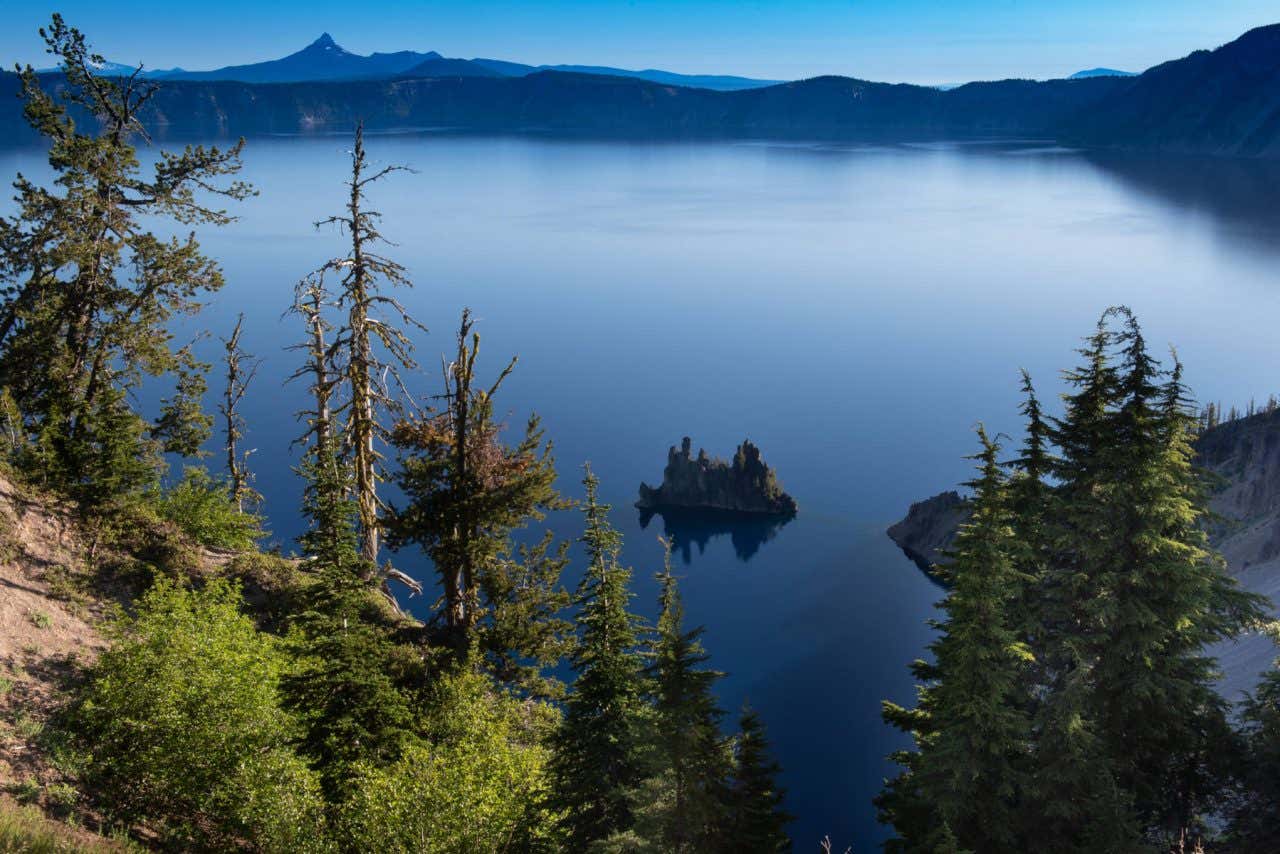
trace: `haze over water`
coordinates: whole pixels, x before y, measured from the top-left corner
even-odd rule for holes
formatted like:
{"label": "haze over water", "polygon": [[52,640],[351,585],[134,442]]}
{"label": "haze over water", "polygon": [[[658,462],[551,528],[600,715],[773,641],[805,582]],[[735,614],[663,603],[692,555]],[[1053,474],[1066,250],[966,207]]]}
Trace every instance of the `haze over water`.
{"label": "haze over water", "polygon": [[[469,305],[480,320],[482,377],[493,377],[513,353],[521,360],[498,400],[514,431],[535,408],[556,446],[563,492],[579,498],[580,464],[591,460],[636,573],[637,609],[653,614],[662,519],[643,529],[633,503],[640,480],[659,481],[667,449],[684,435],[722,457],[749,436],[800,503],[800,516],[768,540],[703,531],[679,564],[690,620],[705,624],[713,666],[729,672],[720,693],[732,719],[744,697],[761,710],[785,773],[799,851],[823,836],[865,852],[883,837],[869,801],[893,767],[883,759],[901,740],[878,720],[880,699],[913,700],[907,663],[923,654],[939,591],[882,534],[913,502],[967,479],[976,421],[1018,438],[1018,368],[1028,368],[1052,402],[1079,340],[1111,303],[1132,306],[1152,344],[1175,343],[1200,400],[1242,404],[1278,390],[1273,371],[1280,292],[1280,171],[1264,164],[1098,157],[1022,144],[871,147],[758,143],[630,143],[387,134],[367,141],[375,162],[413,166],[373,190],[393,257],[407,267],[418,286],[398,295],[432,332],[417,339],[423,368],[410,384],[421,397],[440,392],[440,354],[451,350],[460,309]],[[341,209],[347,165],[345,137],[251,139],[244,174],[262,194],[237,208],[239,223],[200,234],[206,251],[223,263],[229,283],[205,314],[177,331],[182,341],[200,327],[224,336],[243,310],[246,348],[266,360],[243,411],[273,534],[289,550],[300,528],[291,450],[303,388],[279,386],[298,360],[283,348],[301,337],[297,318],[283,317],[297,279],[343,249],[341,236],[311,223]],[[0,152],[0,174],[47,175],[39,151]],[[577,536],[579,521],[570,513],[550,522],[563,537]],[[396,561],[425,577],[423,561],[407,552]],[[200,350],[212,362],[221,348],[207,339]]]}

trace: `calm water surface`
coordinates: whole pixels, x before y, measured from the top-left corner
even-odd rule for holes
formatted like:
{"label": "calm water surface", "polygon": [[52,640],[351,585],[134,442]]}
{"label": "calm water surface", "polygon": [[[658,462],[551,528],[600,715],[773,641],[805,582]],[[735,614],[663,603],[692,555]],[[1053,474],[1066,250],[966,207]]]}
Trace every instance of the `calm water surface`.
{"label": "calm water surface", "polygon": [[[965,479],[974,423],[1016,434],[1017,370],[1027,367],[1051,398],[1081,336],[1110,303],[1133,306],[1152,341],[1176,344],[1201,399],[1237,403],[1275,391],[1276,320],[1280,315],[1280,175],[1261,164],[1098,158],[1016,144],[873,147],[750,143],[636,144],[404,135],[374,137],[368,147],[375,161],[414,166],[374,190],[396,258],[410,269],[417,288],[401,296],[432,332],[418,341],[424,369],[411,383],[420,395],[439,391],[439,354],[449,348],[459,311],[469,305],[480,319],[483,369],[493,372],[513,353],[521,360],[499,403],[516,427],[535,409],[555,442],[564,492],[579,497],[579,465],[592,462],[637,575],[637,608],[652,614],[663,519],[642,521],[632,506],[639,481],[660,479],[667,448],[686,434],[715,454],[728,455],[745,436],[758,443],[802,508],[798,519],[778,530],[724,530],[712,524],[686,524],[680,564],[690,617],[705,624],[714,664],[728,672],[720,693],[730,711],[747,699],[763,713],[784,769],[799,851],[809,850],[823,834],[867,852],[883,837],[869,801],[893,767],[883,758],[902,741],[879,722],[880,700],[912,700],[907,664],[924,652],[938,590],[882,534],[910,503]],[[200,234],[207,250],[224,263],[228,282],[198,326],[225,336],[239,311],[246,314],[245,344],[266,361],[244,411],[275,538],[289,546],[299,531],[291,451],[302,389],[279,387],[296,360],[284,347],[301,336],[296,318],[282,318],[295,280],[342,249],[339,236],[311,225],[342,205],[346,141],[339,138],[252,140],[246,151],[247,177],[261,189],[232,227]],[[0,175],[45,173],[36,152],[0,152]],[[567,516],[549,524],[572,537],[578,521]],[[424,573],[421,559],[403,554],[401,562]]]}

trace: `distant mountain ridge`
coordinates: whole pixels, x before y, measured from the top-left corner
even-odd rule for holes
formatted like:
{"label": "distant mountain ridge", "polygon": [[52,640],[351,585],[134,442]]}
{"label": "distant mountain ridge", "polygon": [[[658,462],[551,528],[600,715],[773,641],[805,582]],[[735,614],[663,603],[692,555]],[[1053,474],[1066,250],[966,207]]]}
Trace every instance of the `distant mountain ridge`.
{"label": "distant mountain ridge", "polygon": [[1113,69],[1109,68],[1100,67],[1079,71],[1071,75],[1068,79],[1086,79],[1096,77],[1133,77],[1138,76],[1138,73]]}
{"label": "distant mountain ridge", "polygon": [[1157,65],[1141,75],[1124,81],[1125,85],[1095,104],[1087,113],[1079,115],[1063,135],[1073,143],[1085,146],[1235,156],[1280,158],[1280,23],[1254,29],[1218,49],[1196,51],[1184,58]]}
{"label": "distant mountain ridge", "polygon": [[[142,117],[156,133],[177,136],[227,136],[348,130],[360,119],[371,129],[444,129],[475,132],[585,134],[636,137],[699,136],[822,139],[1038,138],[1078,147],[1280,158],[1280,24],[1254,29],[1229,44],[1159,65],[1135,77],[1103,75],[1044,81],[1018,80],[972,83],[948,89],[829,76],[768,86],[719,91],[636,78],[640,72],[607,74],[543,70],[497,60],[451,60],[436,53],[350,54],[325,37],[289,58],[247,67],[268,81],[318,65],[346,76],[275,85],[214,79],[220,72],[179,72],[167,77]],[[15,74],[0,74],[0,145],[35,140],[20,114]]]}
{"label": "distant mountain ridge", "polygon": [[290,83],[323,80],[343,80],[395,76],[427,62],[442,60],[442,56],[434,51],[425,53],[402,51],[391,53],[376,53],[365,56],[346,51],[327,32],[303,49],[280,59],[203,71],[184,71],[158,72],[150,75],[160,80],[233,81],[247,83]]}
{"label": "distant mountain ridge", "polygon": [[[302,50],[279,59],[202,71],[179,69],[144,71],[143,76],[158,80],[231,81],[246,83],[297,83],[327,80],[342,80],[441,77],[522,77],[549,70],[634,78],[673,85],[729,91],[766,86],[780,82],[725,75],[686,75],[655,69],[636,71],[603,66],[559,65],[535,66],[501,60],[448,58],[435,51],[424,52],[406,51],[360,55],[342,48],[327,31]],[[101,72],[108,75],[131,75],[137,67],[109,61]],[[57,69],[45,69],[43,73],[52,73]]]}

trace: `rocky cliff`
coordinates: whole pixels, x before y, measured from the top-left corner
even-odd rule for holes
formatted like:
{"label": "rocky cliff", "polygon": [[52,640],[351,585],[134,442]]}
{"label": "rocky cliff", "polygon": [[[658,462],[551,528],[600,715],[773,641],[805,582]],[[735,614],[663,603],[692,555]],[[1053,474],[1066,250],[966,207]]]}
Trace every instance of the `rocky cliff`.
{"label": "rocky cliff", "polygon": [[888,535],[923,571],[932,572],[934,566],[943,560],[943,552],[950,547],[956,536],[959,527],[968,516],[968,502],[955,491],[948,491],[911,505],[906,517],[888,529]]}
{"label": "rocky cliff", "polygon": [[[1195,444],[1199,464],[1212,479],[1210,542],[1226,559],[1229,570],[1243,588],[1270,597],[1272,617],[1280,618],[1280,546],[1280,409],[1220,424],[1204,432]],[[963,499],[953,490],[913,504],[905,518],[888,529],[889,537],[925,571],[938,562],[967,515]],[[1214,649],[1224,674],[1222,689],[1231,698],[1255,684],[1258,675],[1270,666],[1278,654],[1274,644],[1266,636],[1256,635]]]}
{"label": "rocky cliff", "polygon": [[738,448],[731,463],[710,456],[701,448],[696,458],[691,455],[691,438],[685,437],[679,450],[674,446],[670,448],[661,486],[654,488],[642,482],[637,507],[647,510],[684,508],[794,517],[798,508],[794,499],[783,491],[773,470],[763,462],[759,449],[749,441],[744,441]]}

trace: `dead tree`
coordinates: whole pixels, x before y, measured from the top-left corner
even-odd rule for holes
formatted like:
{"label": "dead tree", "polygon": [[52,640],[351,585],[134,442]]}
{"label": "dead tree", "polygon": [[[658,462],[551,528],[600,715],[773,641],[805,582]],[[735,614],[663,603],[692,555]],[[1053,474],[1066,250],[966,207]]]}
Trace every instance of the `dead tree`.
{"label": "dead tree", "polygon": [[382,417],[402,410],[401,396],[390,391],[404,392],[399,372],[416,368],[406,327],[425,330],[396,299],[383,292],[383,285],[412,287],[404,267],[372,250],[377,244],[388,243],[377,228],[381,215],[364,204],[369,185],[407,167],[389,166],[368,174],[362,125],[357,125],[346,211],[316,224],[336,226],[350,238],[350,254],[329,261],[316,272],[322,276],[331,273],[341,277],[333,305],[346,315],[328,348],[329,364],[337,367],[335,387],[341,397],[330,412],[343,457],[349,460],[352,468],[362,556],[376,566],[379,550],[379,519],[383,506],[378,497],[378,484],[383,478],[383,456],[379,449],[388,434]]}
{"label": "dead tree", "polygon": [[244,513],[246,503],[253,504],[260,500],[260,496],[251,488],[252,475],[248,468],[247,461],[253,450],[240,451],[239,443],[243,436],[245,420],[238,410],[250,384],[256,376],[260,362],[244,351],[240,345],[244,316],[241,312],[230,337],[222,339],[225,349],[226,383],[223,399],[218,408],[224,419],[225,447],[227,462],[229,492],[238,509]]}

